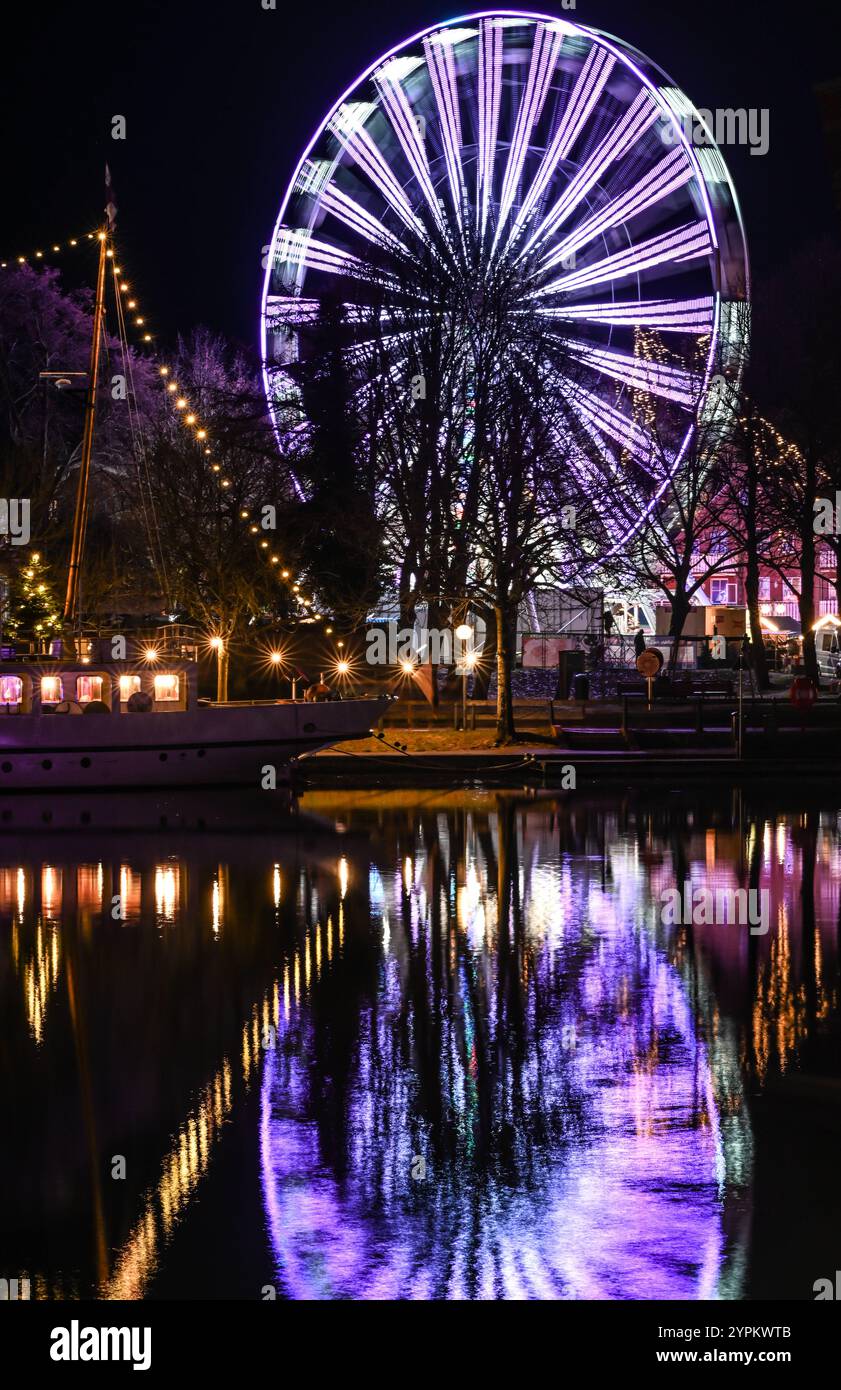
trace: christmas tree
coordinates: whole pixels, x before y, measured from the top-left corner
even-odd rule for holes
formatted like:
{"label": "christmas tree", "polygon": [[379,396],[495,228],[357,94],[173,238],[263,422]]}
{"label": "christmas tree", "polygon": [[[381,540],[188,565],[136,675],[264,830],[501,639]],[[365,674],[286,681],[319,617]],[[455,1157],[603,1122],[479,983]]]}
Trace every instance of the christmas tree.
{"label": "christmas tree", "polygon": [[8,586],[3,615],[3,637],[5,641],[18,642],[28,638],[39,644],[58,634],[60,627],[60,609],[48,579],[48,568],[39,552],[32,552],[8,574]]}

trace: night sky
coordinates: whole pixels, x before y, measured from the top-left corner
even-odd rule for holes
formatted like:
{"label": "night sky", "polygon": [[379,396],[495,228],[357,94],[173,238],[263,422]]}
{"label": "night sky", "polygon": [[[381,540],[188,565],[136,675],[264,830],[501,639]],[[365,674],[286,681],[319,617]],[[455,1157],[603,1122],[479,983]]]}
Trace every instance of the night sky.
{"label": "night sky", "polygon": [[[153,326],[167,337],[203,322],[256,350],[262,247],[268,242],[287,182],[316,125],[343,90],[375,58],[425,25],[469,12],[471,6],[367,0],[360,4],[307,3],[265,11],[258,0],[87,1],[81,6],[42,0],[19,8],[19,31],[6,34],[2,89],[5,216],[0,240],[3,259],[95,227],[101,215],[104,161],[109,159],[119,207],[118,244],[122,260]],[[789,252],[816,234],[840,232],[813,84],[841,76],[831,6],[736,0],[715,4],[582,0],[566,17],[627,39],[666,69],[699,107],[770,108],[770,152],[761,159],[742,149],[725,149],[745,217],[755,277],[784,264]],[[127,140],[114,142],[110,135],[113,114],[127,117]]]}

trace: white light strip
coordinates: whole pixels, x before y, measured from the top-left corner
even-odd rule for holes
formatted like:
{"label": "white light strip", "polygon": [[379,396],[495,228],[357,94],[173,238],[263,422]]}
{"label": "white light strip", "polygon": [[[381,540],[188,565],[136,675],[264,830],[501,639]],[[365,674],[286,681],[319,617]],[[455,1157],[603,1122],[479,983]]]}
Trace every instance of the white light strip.
{"label": "white light strip", "polygon": [[416,179],[437,224],[443,232],[445,226],[444,219],[432,184],[426,150],[417,121],[403,89],[393,71],[394,64],[376,74],[376,80],[391,121],[405,155],[415,175]]}
{"label": "white light strip", "polygon": [[566,348],[572,358],[591,366],[599,373],[651,394],[689,406],[694,405],[701,386],[702,378],[682,368],[633,355],[595,347],[572,340],[564,340]]}
{"label": "white light strip", "polygon": [[406,224],[423,239],[427,240],[426,230],[412,210],[404,193],[391,169],[368,133],[358,124],[342,116],[347,108],[342,108],[330,125],[330,130],[371,179],[391,206]]}
{"label": "white light strip", "polygon": [[481,239],[485,236],[489,207],[493,192],[493,178],[500,105],[503,40],[503,32],[498,22],[482,20],[480,32],[478,60],[478,100],[479,122],[478,135],[479,143],[477,169],[477,229]]}
{"label": "white light strip", "polygon": [[281,229],[276,240],[274,260],[277,267],[286,264],[303,266],[307,268],[360,277],[364,268],[358,258],[347,252],[314,238],[308,230]]}
{"label": "white light strip", "polygon": [[559,161],[565,158],[592,111],[601,94],[615,63],[615,57],[594,44],[572,91],[562,119],[545,154],[535,177],[516,217],[511,235],[511,243],[519,235],[553,176]]}
{"label": "white light strip", "polygon": [[647,91],[640,91],[632,104],[569,183],[562,195],[527,242],[522,254],[527,253],[533,245],[542,241],[563,221],[601,178],[609,165],[621,157],[660,116],[660,111]]}
{"label": "white light strip", "polygon": [[679,261],[683,262],[709,254],[711,247],[708,227],[705,221],[688,224],[621,251],[561,278],[533,292],[530,297],[540,297],[619,279],[659,265]]}
{"label": "white light strip", "polygon": [[465,204],[465,192],[461,159],[461,148],[462,138],[456,75],[452,45],[427,39],[423,42],[438,110],[451,195],[459,229],[463,226],[462,210]]}
{"label": "white light strip", "polygon": [[333,184],[324,189],[320,199],[321,205],[329,210],[345,225],[357,231],[373,244],[380,246],[386,246],[404,253],[406,248],[380,221],[354,200]]}
{"label": "white light strip", "polygon": [[573,255],[595,238],[620,222],[625,222],[660,201],[693,177],[693,170],[686,157],[682,147],[677,147],[668,154],[636,184],[570,233],[543,261],[542,268],[546,270]]}
{"label": "white light strip", "polygon": [[537,24],[528,75],[518,111],[502,187],[494,245],[495,249],[514,202],[533,130],[539,119],[564,40],[563,32],[549,30],[541,24]]}
{"label": "white light strip", "polygon": [[567,398],[572,407],[583,420],[589,420],[623,447],[633,454],[637,462],[647,471],[652,457],[652,442],[649,435],[634,421],[587,389],[579,388]]}
{"label": "white light strip", "polygon": [[691,332],[708,335],[712,330],[715,300],[712,296],[685,300],[647,300],[585,304],[565,303],[557,307],[541,306],[538,312],[543,316],[563,320],[582,320],[597,323],[653,327],[662,332]]}

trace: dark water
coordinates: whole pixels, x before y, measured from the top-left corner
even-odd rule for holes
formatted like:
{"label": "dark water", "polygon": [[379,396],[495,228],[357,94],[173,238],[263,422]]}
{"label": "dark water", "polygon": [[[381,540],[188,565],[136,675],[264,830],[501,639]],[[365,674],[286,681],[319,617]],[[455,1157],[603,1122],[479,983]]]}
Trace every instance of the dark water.
{"label": "dark water", "polygon": [[[5,828],[0,843],[0,1278],[29,1278],[32,1297],[471,1298],[597,1299],[811,1297],[814,1280],[834,1272],[841,1252],[839,982],[841,852],[838,801],[822,793],[617,791],[540,797],[512,793],[375,791],[307,794],[296,817],[269,817],[225,796],[168,808],[165,829],[156,802],[115,801],[96,824],[60,831]],[[769,932],[753,935],[745,925],[663,924],[663,891],[688,879],[696,886],[768,890]]]}

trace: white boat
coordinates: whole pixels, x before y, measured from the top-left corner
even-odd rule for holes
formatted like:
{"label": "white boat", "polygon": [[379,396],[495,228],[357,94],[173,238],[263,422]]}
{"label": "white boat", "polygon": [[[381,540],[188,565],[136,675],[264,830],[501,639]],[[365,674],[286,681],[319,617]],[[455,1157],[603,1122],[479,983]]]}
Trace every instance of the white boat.
{"label": "white boat", "polygon": [[387,697],[310,700],[207,701],[198,699],[196,663],[162,657],[151,666],[142,662],[50,660],[0,663],[0,800],[5,791],[94,790],[113,788],[239,785],[270,790],[287,782],[290,762],[300,755],[345,740],[365,737],[387,706]]}

